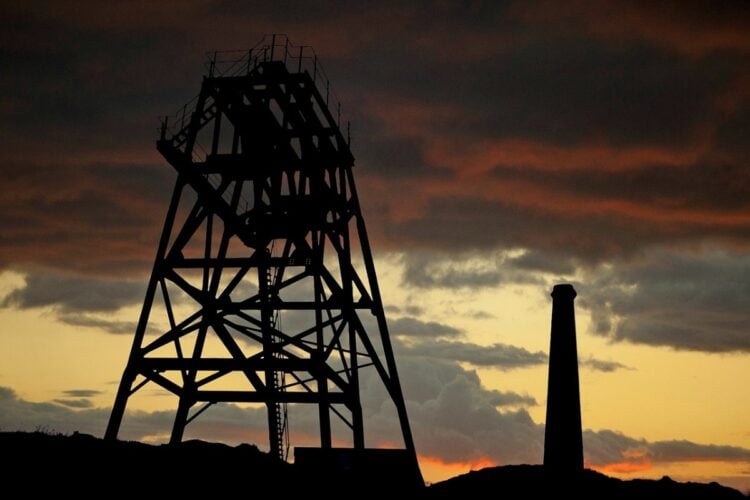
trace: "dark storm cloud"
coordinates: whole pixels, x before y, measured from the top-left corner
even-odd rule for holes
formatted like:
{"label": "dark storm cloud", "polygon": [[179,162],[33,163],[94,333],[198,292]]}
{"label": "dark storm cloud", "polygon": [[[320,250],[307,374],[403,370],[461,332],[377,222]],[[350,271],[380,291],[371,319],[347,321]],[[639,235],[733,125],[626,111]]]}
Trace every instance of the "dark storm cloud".
{"label": "dark storm cloud", "polygon": [[701,254],[682,254],[662,252],[651,253],[634,262],[618,264],[589,283],[580,284],[579,303],[592,311],[594,332],[616,340],[660,346],[668,346],[676,349],[712,352],[750,352],[750,257],[715,251],[708,251]]}
{"label": "dark storm cloud", "polygon": [[[2,301],[2,307],[15,307],[23,309],[50,306],[55,306],[63,313],[78,313],[86,311],[98,311],[103,312],[114,311],[124,306],[135,304],[142,300],[144,292],[144,286],[143,282],[121,281],[48,274],[28,274],[25,278],[26,282],[24,286],[9,293]],[[69,320],[74,324],[80,324],[85,323],[85,319],[79,316],[72,315]]]}
{"label": "dark storm cloud", "polygon": [[0,217],[3,221],[3,231],[0,237],[0,267],[42,264],[46,267],[86,273],[121,275],[125,273],[145,273],[153,257],[165,206],[174,182],[174,175],[165,166],[78,162],[76,158],[59,155],[59,162],[48,158],[42,163],[13,160],[0,164],[7,191],[0,200]]}
{"label": "dark storm cloud", "polygon": [[[385,234],[391,246],[417,245],[456,249],[499,247],[548,252],[558,246],[581,260],[627,255],[643,247],[706,238],[747,241],[747,224],[682,224],[673,230],[649,220],[599,209],[612,198],[649,207],[707,207],[732,214],[744,208],[741,173],[748,150],[742,130],[746,129],[748,96],[742,90],[747,67],[746,18],[721,9],[710,12],[711,25],[733,34],[724,38],[694,23],[693,7],[667,9],[657,6],[611,2],[566,10],[556,6],[536,7],[519,2],[480,2],[472,5],[387,3],[319,5],[289,8],[277,3],[248,6],[239,2],[194,2],[143,4],[133,8],[82,1],[69,8],[49,1],[30,8],[20,4],[7,7],[4,18],[0,112],[4,151],[14,162],[2,162],[8,190],[22,198],[0,206],[0,216],[9,223],[0,246],[0,264],[37,264],[87,270],[80,241],[94,242],[101,256],[113,255],[112,263],[96,262],[97,273],[149,268],[144,253],[154,245],[155,237],[134,248],[146,230],[157,232],[171,184],[166,178],[173,174],[153,150],[155,116],[176,109],[198,91],[203,51],[251,46],[264,33],[285,29],[295,42],[315,45],[354,123],[358,176],[380,183],[388,196],[381,200],[362,189],[364,205],[385,208],[385,216],[371,218],[375,236]],[[636,166],[653,173],[628,173],[607,177],[608,161],[575,163],[582,173],[549,175],[530,172],[522,162],[499,161],[496,182],[523,183],[514,192],[528,200],[564,192],[573,206],[577,197],[589,198],[589,206],[575,216],[478,192],[459,178],[465,168],[447,168],[437,144],[457,154],[452,163],[474,168],[471,152],[508,139],[561,148],[603,146],[631,155],[627,148],[650,147],[674,151],[691,150],[702,140],[704,157],[690,163],[691,171],[679,173],[645,163]],[[130,171],[111,166],[133,157],[156,167]],[[701,33],[704,52],[682,49],[693,29]],[[150,201],[135,211],[109,192],[114,183],[131,202]],[[61,200],[51,195],[62,186],[72,190],[83,183],[89,190]],[[422,199],[427,213],[405,214],[403,202]],[[31,180],[38,184],[41,197],[29,197]],[[549,12],[558,12],[561,26],[551,26]],[[706,191],[700,191],[701,179],[709,180]],[[58,161],[70,166],[55,173]],[[547,268],[570,266],[562,261]]]}
{"label": "dark storm cloud", "polygon": [[[444,46],[438,41],[428,48],[399,39],[410,35],[400,32],[390,39],[397,47],[385,43],[362,48],[363,57],[342,62],[358,80],[356,95],[372,108],[371,114],[383,116],[384,108],[392,107],[391,128],[404,129],[420,106],[423,113],[434,112],[430,119],[408,129],[411,137],[420,139],[459,140],[468,144],[505,137],[528,138],[554,144],[567,145],[597,142],[619,146],[636,145],[686,146],[697,139],[707,125],[718,120],[715,98],[730,86],[745,61],[742,55],[725,55],[719,58],[686,58],[636,39],[628,43],[593,43],[588,33],[544,33],[507,15],[497,20],[503,25],[512,24],[513,35],[502,41],[481,39],[506,29],[495,26],[484,33],[476,32],[476,45],[451,43],[466,38],[460,27],[443,34]],[[422,28],[424,37],[430,35],[428,26]]]}
{"label": "dark storm cloud", "polygon": [[400,136],[387,129],[386,124],[382,123],[373,124],[373,119],[363,115],[357,119],[355,133],[353,140],[356,145],[357,156],[366,167],[364,171],[369,175],[375,175],[392,180],[406,178],[421,180],[451,176],[451,172],[444,169],[437,169],[429,165],[429,161],[424,156],[424,146],[419,138]]}
{"label": "dark storm cloud", "polygon": [[[707,59],[696,62],[669,55],[656,48],[640,45],[614,46],[595,44],[582,37],[542,37],[534,41],[499,53],[489,52],[485,60],[453,63],[454,71],[444,71],[445,62],[419,59],[406,51],[389,72],[389,61],[366,74],[367,89],[389,87],[408,100],[428,107],[452,105],[462,113],[432,122],[424,132],[470,141],[501,137],[528,137],[560,145],[585,143],[601,136],[614,145],[653,144],[683,146],[694,140],[701,127],[714,113],[713,97],[730,83],[735,66],[742,60]],[[419,75],[431,75],[429,86],[424,85]]]}
{"label": "dark storm cloud", "polygon": [[460,329],[433,321],[423,321],[416,318],[407,316],[395,319],[389,321],[390,332],[394,335],[406,337],[417,338],[455,337],[463,334]]}
{"label": "dark storm cloud", "polygon": [[558,192],[573,193],[582,199],[597,199],[603,201],[619,200],[650,206],[653,210],[683,208],[687,210],[704,209],[717,214],[746,214],[750,208],[750,178],[746,174],[745,164],[721,163],[698,163],[675,170],[673,166],[657,165],[645,165],[641,168],[618,171],[576,170],[544,171],[512,166],[497,167],[493,173],[494,177],[504,182],[525,184],[546,190],[552,193]]}
{"label": "dark storm cloud", "polygon": [[543,23],[546,29],[556,32],[583,32],[609,43],[626,41],[639,40],[695,57],[711,55],[716,56],[727,52],[734,53],[750,53],[750,37],[746,28],[750,21],[750,13],[744,0],[723,0],[708,2],[663,1],[658,3],[646,1],[625,2],[618,0],[592,0],[572,2],[564,4],[547,0],[532,3],[525,2],[518,5],[517,14],[525,19]]}
{"label": "dark storm cloud", "polygon": [[[94,19],[88,15],[91,8],[84,6],[75,17],[76,8],[60,9],[60,5],[35,6],[28,10],[15,5],[5,20],[8,30],[4,37],[4,49],[0,53],[0,67],[7,69],[0,83],[4,95],[11,96],[12,105],[4,110],[0,129],[10,141],[11,151],[21,151],[37,142],[43,143],[43,150],[71,154],[95,150],[110,151],[138,147],[151,140],[156,126],[155,116],[167,111],[157,112],[159,104],[174,94],[190,97],[182,80],[187,80],[188,72],[176,62],[184,60],[170,41],[177,33],[168,29],[144,29],[127,23],[126,16],[121,16],[120,27],[114,20],[109,27],[98,24],[107,16]],[[106,15],[118,16],[118,7],[113,7]]]}
{"label": "dark storm cloud", "polygon": [[532,209],[525,209],[500,201],[488,201],[469,197],[453,196],[440,199],[430,200],[424,214],[409,220],[395,222],[385,228],[386,237],[392,240],[426,244],[447,251],[460,246],[484,249],[517,247],[539,249],[558,259],[578,258],[594,262],[618,255],[631,255],[645,244],[668,240],[669,236],[660,232],[659,228],[647,226],[635,220],[612,218],[602,214],[570,215],[566,216]]}

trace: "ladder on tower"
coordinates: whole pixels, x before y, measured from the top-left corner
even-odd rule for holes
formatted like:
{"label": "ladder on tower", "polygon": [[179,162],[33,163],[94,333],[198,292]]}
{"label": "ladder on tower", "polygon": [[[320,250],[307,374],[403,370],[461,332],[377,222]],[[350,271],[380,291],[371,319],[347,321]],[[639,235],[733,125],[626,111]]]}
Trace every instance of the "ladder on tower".
{"label": "ladder on tower", "polygon": [[[274,401],[270,409],[273,416],[272,420],[273,426],[271,444],[271,453],[283,461],[287,461],[290,444],[288,422],[288,410],[286,402]],[[277,309],[271,319],[268,331],[272,350],[272,358],[277,361],[283,358],[279,350],[272,347],[282,340],[275,333],[279,325],[279,313]],[[273,394],[285,392],[285,375],[283,371],[273,369],[271,380],[267,382],[271,385],[270,389]],[[271,303],[275,294],[275,279],[269,266],[265,268],[264,277],[267,303]]]}

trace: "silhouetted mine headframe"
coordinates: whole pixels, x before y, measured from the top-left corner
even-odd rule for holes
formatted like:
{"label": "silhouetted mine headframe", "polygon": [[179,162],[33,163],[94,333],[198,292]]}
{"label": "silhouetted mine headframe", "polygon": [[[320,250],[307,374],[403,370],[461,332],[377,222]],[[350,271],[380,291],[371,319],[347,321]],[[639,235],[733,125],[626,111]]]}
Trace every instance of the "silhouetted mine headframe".
{"label": "silhouetted mine headframe", "polygon": [[180,442],[186,426],[208,408],[221,402],[262,403],[267,407],[270,450],[284,460],[288,452],[287,404],[317,405],[322,454],[311,456],[332,456],[332,416],[351,431],[352,450],[361,457],[366,450],[359,377],[363,369],[375,370],[395,408],[406,453],[416,468],[416,456],[387,327],[372,256],[352,174],[353,156],[340,127],[340,105],[331,97],[330,86],[311,47],[293,47],[285,36],[273,35],[249,51],[212,54],[200,93],[175,116],[163,119],[157,148],[178,174],[128,364],[124,373],[105,436],[116,439],[129,397],[147,383],[155,384],[177,396],[178,405],[170,440]]}

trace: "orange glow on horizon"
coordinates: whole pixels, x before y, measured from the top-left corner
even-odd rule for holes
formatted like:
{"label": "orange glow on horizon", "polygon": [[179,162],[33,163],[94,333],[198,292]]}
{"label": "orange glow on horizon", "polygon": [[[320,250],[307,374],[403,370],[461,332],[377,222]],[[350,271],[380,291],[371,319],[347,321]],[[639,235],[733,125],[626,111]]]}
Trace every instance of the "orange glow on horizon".
{"label": "orange glow on horizon", "polygon": [[434,483],[438,482],[473,471],[498,465],[496,462],[486,457],[482,457],[473,460],[453,462],[444,460],[438,457],[423,455],[417,455],[424,480],[429,483]]}
{"label": "orange glow on horizon", "polygon": [[617,462],[599,465],[593,465],[587,464],[586,467],[604,474],[630,474],[650,470],[654,467],[650,461],[627,461]]}

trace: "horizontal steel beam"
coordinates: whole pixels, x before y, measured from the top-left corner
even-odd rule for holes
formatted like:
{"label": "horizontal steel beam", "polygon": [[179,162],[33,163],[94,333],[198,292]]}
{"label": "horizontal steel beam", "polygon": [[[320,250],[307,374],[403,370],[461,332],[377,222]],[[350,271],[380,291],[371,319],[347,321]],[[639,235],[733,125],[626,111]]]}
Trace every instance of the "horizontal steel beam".
{"label": "horizontal steel beam", "polygon": [[[260,393],[251,391],[208,390],[194,392],[194,401],[199,402],[205,401],[212,402],[235,402],[258,403],[321,403],[321,398],[320,394],[311,392],[292,392]],[[326,401],[331,404],[346,404],[351,400],[351,396],[343,393],[335,393],[329,392],[326,396]]]}
{"label": "horizontal steel beam", "polygon": [[170,262],[171,268],[196,268],[200,269],[208,267],[213,268],[219,267],[226,268],[258,267],[260,263],[274,267],[305,267],[314,263],[319,264],[321,259],[289,257],[291,258],[273,257],[264,256],[260,257],[255,256],[226,258],[221,259],[213,258],[184,258]]}
{"label": "horizontal steel beam", "polygon": [[310,359],[248,359],[242,360],[231,358],[184,358],[146,357],[137,361],[140,369],[166,371],[198,370],[205,371],[240,371],[245,370],[262,371],[268,368],[278,371],[305,371],[310,372],[315,371],[323,367],[319,362],[317,363]]}
{"label": "horizontal steel beam", "polygon": [[354,309],[366,309],[368,310],[372,308],[372,301],[365,299],[348,303],[341,300],[329,300],[321,302],[303,301],[291,301],[273,300],[269,303],[249,302],[240,302],[221,308],[226,312],[230,312],[234,310],[258,310],[269,307],[275,310],[342,310],[350,307]]}

